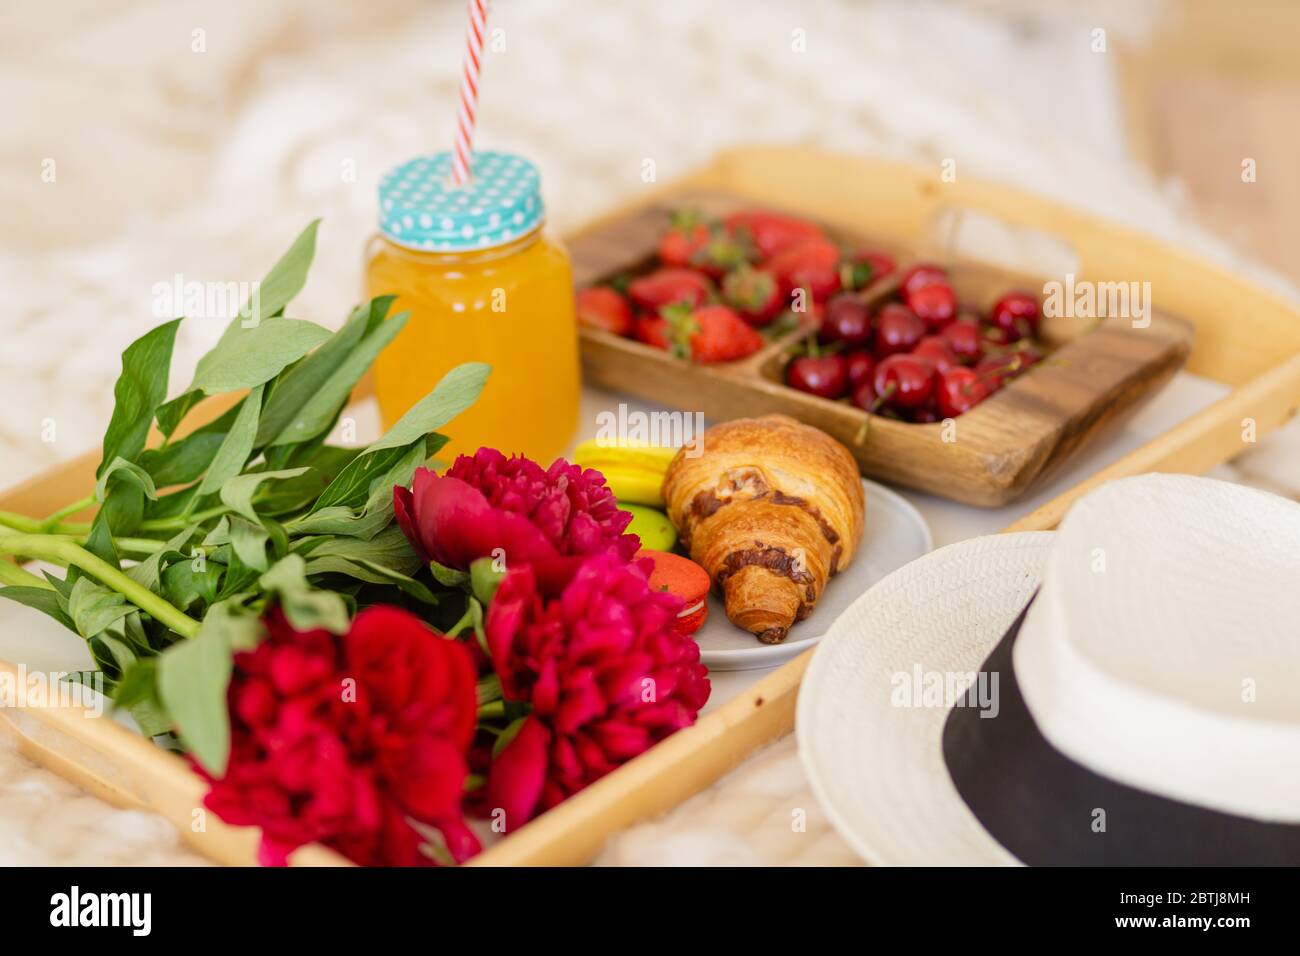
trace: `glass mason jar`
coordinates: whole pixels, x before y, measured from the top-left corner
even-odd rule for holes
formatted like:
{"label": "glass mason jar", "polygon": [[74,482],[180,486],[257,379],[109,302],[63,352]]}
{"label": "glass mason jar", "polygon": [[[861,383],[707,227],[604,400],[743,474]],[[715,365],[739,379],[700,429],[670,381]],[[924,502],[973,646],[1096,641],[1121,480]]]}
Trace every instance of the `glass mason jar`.
{"label": "glass mason jar", "polygon": [[449,184],[450,154],[418,158],[390,171],[380,184],[380,232],[367,243],[365,274],[368,295],[396,294],[390,314],[410,311],[408,324],[374,362],[375,390],[386,429],[428,392],[449,369],[466,361],[482,361],[493,367],[479,401],[446,427],[452,441],[437,455],[444,462],[488,445],[508,454],[523,453],[547,466],[567,449],[576,427],[581,393],[571,269],[566,251],[543,232],[544,216],[538,171],[529,161],[506,153],[480,152],[473,156],[471,182],[459,188]]}

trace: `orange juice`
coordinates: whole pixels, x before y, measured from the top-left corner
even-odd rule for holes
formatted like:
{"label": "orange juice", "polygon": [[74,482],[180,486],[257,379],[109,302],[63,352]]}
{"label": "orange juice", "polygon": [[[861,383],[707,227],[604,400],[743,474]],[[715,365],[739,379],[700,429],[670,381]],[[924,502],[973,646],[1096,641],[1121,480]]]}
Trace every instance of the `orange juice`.
{"label": "orange juice", "polygon": [[566,251],[542,232],[543,217],[536,170],[527,162],[501,153],[475,153],[473,182],[456,188],[446,182],[447,154],[412,161],[389,174],[380,186],[381,232],[367,245],[366,282],[368,295],[396,294],[391,314],[410,311],[408,324],[374,363],[375,388],[385,428],[431,390],[445,372],[464,361],[483,361],[493,368],[479,401],[446,427],[452,440],[437,456],[446,462],[486,444],[508,454],[522,453],[546,465],[566,450],[577,424],[580,378],[571,271]]}

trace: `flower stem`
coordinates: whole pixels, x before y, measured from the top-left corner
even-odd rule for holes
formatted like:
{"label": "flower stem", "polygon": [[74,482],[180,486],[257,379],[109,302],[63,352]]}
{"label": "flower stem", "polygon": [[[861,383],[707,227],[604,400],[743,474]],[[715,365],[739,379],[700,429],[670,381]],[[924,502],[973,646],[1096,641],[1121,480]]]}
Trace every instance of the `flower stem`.
{"label": "flower stem", "polygon": [[74,566],[122,594],[129,601],[177,633],[188,638],[197,635],[200,624],[151,591],[70,539],[40,534],[0,534],[0,555],[18,555]]}
{"label": "flower stem", "polygon": [[480,706],[494,701],[501,700],[503,696],[502,686],[499,678],[494,672],[478,680],[476,687],[476,693],[477,701]]}
{"label": "flower stem", "polygon": [[[50,533],[77,536],[88,535],[91,529],[91,522],[61,522],[47,527],[43,521],[12,512],[0,511],[0,526],[30,534]],[[148,519],[139,523],[138,530],[143,532],[160,531],[178,531],[193,523],[199,524],[211,518],[225,514],[230,510],[223,505],[198,512],[188,518],[181,517]]]}
{"label": "flower stem", "polygon": [[66,505],[51,514],[39,524],[39,531],[49,531],[58,526],[62,519],[98,504],[93,494],[84,498]]}

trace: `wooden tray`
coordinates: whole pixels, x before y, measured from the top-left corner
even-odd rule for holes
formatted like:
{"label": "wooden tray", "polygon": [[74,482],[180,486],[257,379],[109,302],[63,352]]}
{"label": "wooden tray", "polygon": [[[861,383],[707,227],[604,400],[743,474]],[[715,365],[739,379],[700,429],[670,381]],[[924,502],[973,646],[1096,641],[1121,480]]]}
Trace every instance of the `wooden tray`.
{"label": "wooden tray", "polygon": [[[1128,319],[1111,319],[1086,328],[1074,320],[1044,320],[1044,337],[1054,350],[1051,357],[955,420],[955,430],[941,423],[913,424],[868,414],[850,404],[823,399],[785,386],[782,375],[792,349],[811,334],[808,324],[772,339],[763,349],[740,361],[699,366],[637,341],[585,326],[580,331],[584,379],[591,383],[720,420],[782,411],[829,433],[851,449],[864,475],[975,505],[1000,507],[1014,500],[1045,478],[1105,426],[1121,419],[1181,368],[1191,348],[1192,325],[1162,312],[1152,312],[1150,324],[1137,329]],[[674,210],[697,209],[718,217],[753,203],[733,194],[687,188],[666,193],[652,202],[584,233],[570,245],[578,287],[651,268],[656,245]],[[1001,294],[1013,288],[1040,289],[1045,278],[974,262],[951,248],[935,259],[947,268],[960,301],[975,303],[983,314]],[[922,257],[894,239],[853,234],[831,225],[827,231],[848,248],[883,248],[896,256],[900,269],[865,292],[873,311],[896,292],[899,272]]]}
{"label": "wooden tray", "polygon": [[[1186,317],[1197,329],[1188,369],[1235,387],[1230,395],[1012,524],[1007,530],[1052,529],[1075,499],[1105,481],[1151,471],[1201,473],[1243,451],[1243,421],[1250,420],[1261,438],[1300,410],[1300,310],[1277,296],[1158,241],[1000,185],[968,181],[940,186],[932,171],[880,161],[798,149],[762,148],[725,152],[705,168],[630,209],[620,209],[569,239],[578,247],[591,232],[685,189],[724,190],[757,203],[775,203],[830,222],[872,221],[885,234],[924,254],[935,223],[954,206],[979,214],[995,214],[1019,227],[1046,229],[1069,240],[1080,260],[1079,272],[1101,280],[1142,278],[1150,281],[1163,308]],[[799,683],[812,651],[758,681],[745,692],[485,851],[471,865],[568,865],[589,862],[612,832],[669,809],[710,784],[758,747],[790,731]],[[168,818],[193,848],[222,864],[253,864],[257,838],[255,830],[226,826],[209,814],[201,830],[194,815],[205,788],[182,760],[107,720],[86,720],[76,707],[0,710],[0,720],[16,733],[23,753],[116,805],[152,810]],[[42,517],[93,488],[98,452],[89,452],[0,495],[0,508]],[[338,865],[347,861],[320,846],[307,846],[290,855],[293,864]]]}

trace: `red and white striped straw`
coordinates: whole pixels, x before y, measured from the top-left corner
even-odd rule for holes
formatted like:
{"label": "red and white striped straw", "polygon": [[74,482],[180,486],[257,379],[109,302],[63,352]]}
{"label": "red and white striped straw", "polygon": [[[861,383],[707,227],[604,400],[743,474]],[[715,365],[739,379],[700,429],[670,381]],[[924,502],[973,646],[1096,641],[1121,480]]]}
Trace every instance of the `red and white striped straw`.
{"label": "red and white striped straw", "polygon": [[471,178],[470,158],[472,151],[476,121],[479,79],[488,11],[488,0],[467,0],[468,21],[466,39],[466,48],[451,172],[452,183],[456,186],[465,185]]}

